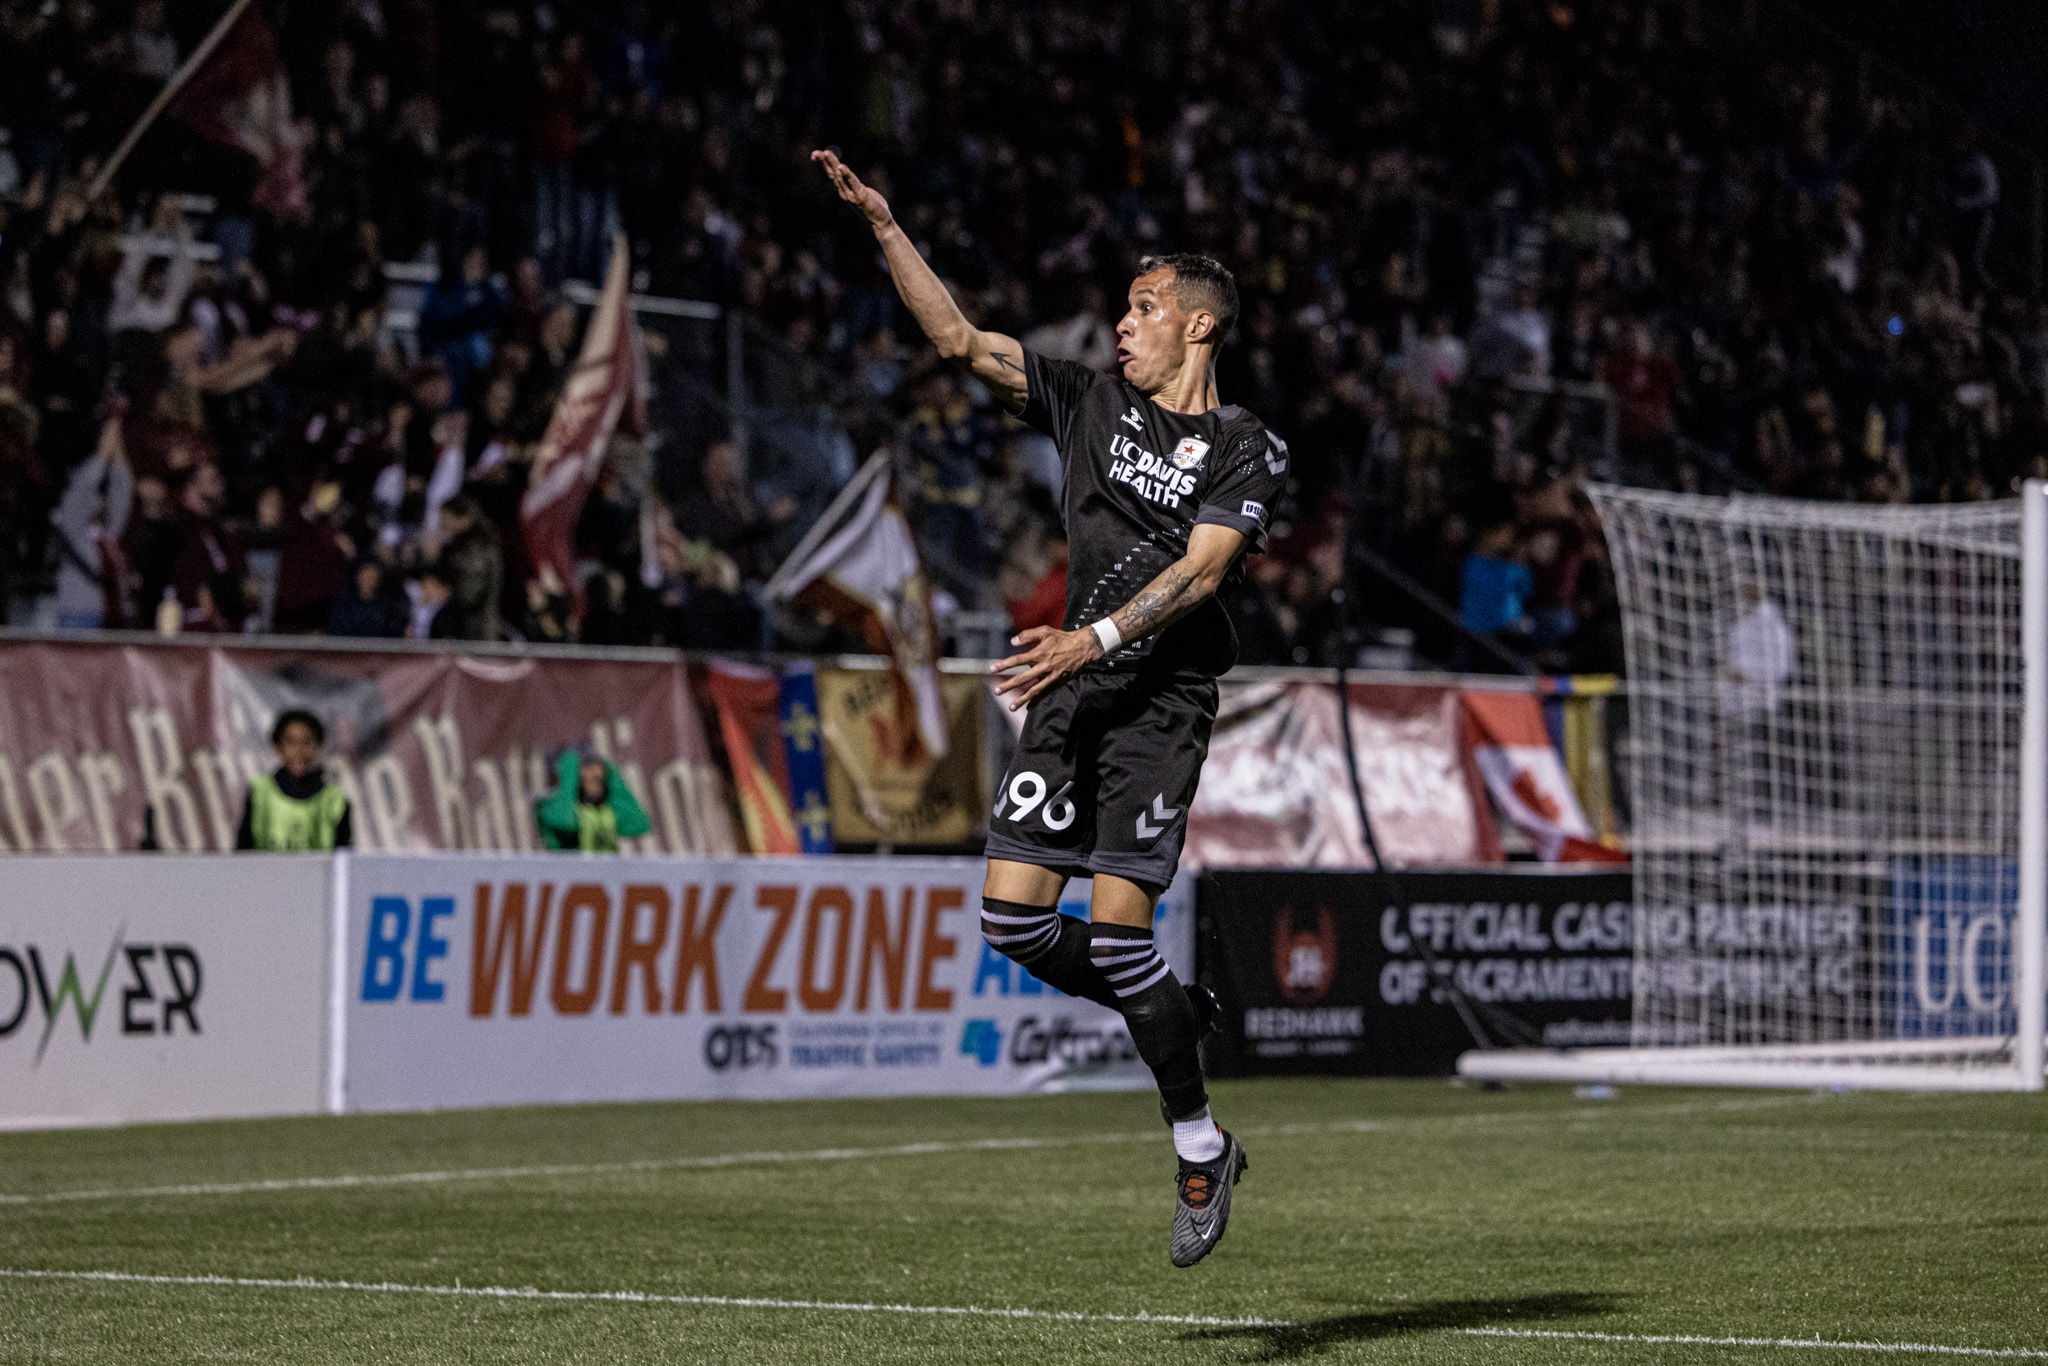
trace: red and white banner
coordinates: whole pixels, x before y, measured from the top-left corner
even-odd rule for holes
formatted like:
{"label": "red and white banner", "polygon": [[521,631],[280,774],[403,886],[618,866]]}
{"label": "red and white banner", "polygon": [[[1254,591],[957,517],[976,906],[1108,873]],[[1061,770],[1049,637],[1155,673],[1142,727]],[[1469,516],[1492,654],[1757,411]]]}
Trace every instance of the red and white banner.
{"label": "red and white banner", "polygon": [[194,53],[195,70],[172,77],[183,84],[167,111],[210,139],[248,154],[261,166],[261,177],[252,195],[256,205],[273,213],[304,210],[307,195],[300,174],[300,148],[292,114],[288,77],[270,27],[254,5],[245,6],[210,51]]}
{"label": "red and white banner", "polygon": [[1627,862],[1627,856],[1598,844],[1544,723],[1540,702],[1533,694],[1471,691],[1462,695],[1474,760],[1502,813],[1529,837],[1545,862]]}
{"label": "red and white banner", "polygon": [[630,253],[623,233],[615,241],[601,297],[589,321],[582,346],[540,443],[536,447],[520,517],[531,564],[551,570],[566,592],[581,599],[572,539],[588,492],[597,481],[613,432],[637,435],[647,431],[644,363],[626,299]]}
{"label": "red and white banner", "polygon": [[780,677],[774,670],[723,661],[713,661],[702,677],[717,714],[749,851],[763,854],[794,855],[802,850],[788,795],[790,786],[778,712]]}
{"label": "red and white banner", "polygon": [[767,586],[770,596],[811,607],[862,633],[870,648],[891,658],[899,692],[899,707],[931,763],[944,757],[948,749],[946,710],[940,694],[937,665],[938,640],[929,591],[913,537],[893,494],[888,456],[878,452],[868,462],[794,550]]}
{"label": "red and white banner", "polygon": [[[1325,683],[1268,682],[1222,685],[1219,713],[1195,800],[1189,814],[1182,868],[1223,867],[1355,868],[1372,866],[1344,756],[1337,691]],[[1352,746],[1375,835],[1385,856],[1397,866],[1467,866],[1499,862],[1502,856],[1486,801],[1461,755],[1457,692],[1451,688],[1353,684],[1351,690]]]}
{"label": "red and white banner", "polygon": [[554,785],[549,755],[568,743],[589,743],[614,759],[653,820],[653,833],[634,844],[650,852],[723,853],[736,849],[730,812],[680,660],[587,660],[403,651],[287,650],[178,644],[127,646],[64,642],[0,642],[0,852],[119,852],[140,846],[149,809],[158,843],[168,853],[231,849],[249,780],[275,768],[268,730],[280,711],[302,707],[321,717],[328,733],[327,769],[351,799],[358,847],[383,850],[534,849],[532,802]]}
{"label": "red and white banner", "polygon": [[[330,1080],[329,1108],[379,1111],[483,1105],[669,1099],[1025,1093],[1068,1086],[1153,1085],[1118,1013],[1053,991],[986,946],[980,937],[980,861],[841,857],[700,859],[528,857],[494,859],[358,855],[344,861],[346,1058]],[[1162,898],[1155,924],[1161,955],[1192,981],[1193,883],[1182,879]],[[1062,908],[1086,916],[1088,883],[1069,884]]]}

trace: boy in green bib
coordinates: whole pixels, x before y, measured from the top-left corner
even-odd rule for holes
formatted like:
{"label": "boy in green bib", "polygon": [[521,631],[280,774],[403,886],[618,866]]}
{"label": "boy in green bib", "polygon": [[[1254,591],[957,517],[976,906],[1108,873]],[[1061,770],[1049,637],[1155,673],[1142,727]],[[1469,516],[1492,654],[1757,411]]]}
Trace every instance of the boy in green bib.
{"label": "boy in green bib", "polygon": [[621,839],[645,835],[651,827],[643,808],[614,766],[592,748],[568,748],[559,758],[557,790],[534,803],[535,818],[546,849],[595,853],[620,853]]}
{"label": "boy in green bib", "polygon": [[272,775],[258,778],[251,784],[237,836],[236,849],[272,852],[324,851],[352,846],[351,807],[341,788],[327,781],[319,759],[325,736],[322,722],[309,711],[294,709],[279,715],[270,735],[281,765]]}

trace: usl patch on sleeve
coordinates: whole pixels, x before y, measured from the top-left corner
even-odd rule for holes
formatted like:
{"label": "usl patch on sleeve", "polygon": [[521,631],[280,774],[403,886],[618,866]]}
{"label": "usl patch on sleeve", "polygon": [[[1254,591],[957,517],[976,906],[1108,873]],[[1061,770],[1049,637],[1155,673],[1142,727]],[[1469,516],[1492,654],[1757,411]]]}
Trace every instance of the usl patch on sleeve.
{"label": "usl patch on sleeve", "polygon": [[1265,516],[1265,508],[1261,502],[1247,500],[1242,503],[1242,515],[1262,523]]}

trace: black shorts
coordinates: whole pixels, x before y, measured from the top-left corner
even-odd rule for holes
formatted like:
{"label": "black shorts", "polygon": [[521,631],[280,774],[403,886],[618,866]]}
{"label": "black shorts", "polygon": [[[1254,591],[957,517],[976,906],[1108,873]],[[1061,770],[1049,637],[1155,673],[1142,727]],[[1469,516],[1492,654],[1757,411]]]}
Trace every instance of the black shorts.
{"label": "black shorts", "polygon": [[1043,866],[1071,876],[1102,872],[1162,887],[1172,881],[1183,845],[1187,816],[1207,752],[1219,698],[1214,679],[1105,672],[1082,674],[1040,696],[1029,707],[1018,748],[1001,783],[986,843],[986,857]]}

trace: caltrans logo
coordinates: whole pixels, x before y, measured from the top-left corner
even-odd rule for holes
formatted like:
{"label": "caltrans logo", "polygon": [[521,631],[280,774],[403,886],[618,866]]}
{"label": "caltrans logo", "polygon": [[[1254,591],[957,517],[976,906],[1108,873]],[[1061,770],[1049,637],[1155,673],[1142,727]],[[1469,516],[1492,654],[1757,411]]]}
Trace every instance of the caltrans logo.
{"label": "caltrans logo", "polygon": [[197,1007],[203,984],[203,970],[198,952],[186,944],[139,944],[124,942],[124,926],[99,958],[95,975],[89,958],[84,972],[71,948],[56,949],[34,944],[0,946],[0,1043],[9,1040],[40,1018],[33,1065],[39,1066],[61,1022],[68,1014],[75,1022],[82,1043],[90,1044],[103,1012],[115,1005],[108,997],[109,987],[119,987],[118,1017],[121,1035],[176,1034],[180,1020],[186,1033],[199,1034]]}

